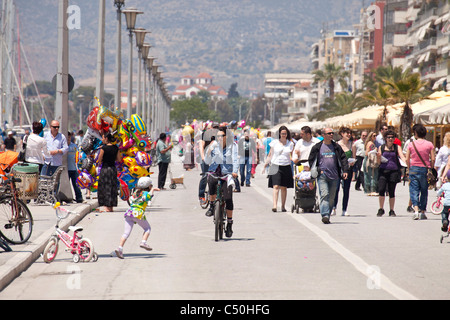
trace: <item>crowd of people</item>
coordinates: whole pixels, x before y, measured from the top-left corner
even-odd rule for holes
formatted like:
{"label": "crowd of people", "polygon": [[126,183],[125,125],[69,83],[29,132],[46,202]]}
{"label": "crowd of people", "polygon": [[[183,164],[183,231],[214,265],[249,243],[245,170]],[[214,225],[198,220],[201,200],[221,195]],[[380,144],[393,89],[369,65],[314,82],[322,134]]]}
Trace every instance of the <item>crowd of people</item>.
{"label": "crowd of people", "polygon": [[[281,204],[281,211],[285,213],[287,189],[296,187],[294,166],[300,166],[306,175],[317,182],[319,208],[323,224],[329,224],[332,216],[340,209],[343,216],[351,215],[348,208],[351,191],[351,182],[354,181],[354,192],[363,192],[368,196],[377,196],[379,200],[379,209],[374,214],[381,218],[387,211],[389,216],[396,216],[395,209],[396,185],[402,181],[409,181],[409,203],[406,207],[414,220],[427,219],[426,213],[429,187],[450,188],[447,183],[450,166],[450,132],[445,135],[443,146],[437,150],[431,141],[426,140],[427,130],[423,125],[417,124],[412,127],[413,136],[402,143],[393,127],[382,125],[379,132],[363,130],[357,133],[346,127],[342,127],[336,133],[331,127],[313,132],[309,126],[302,127],[300,133],[292,133],[286,126],[281,126],[277,132],[257,133],[248,128],[237,131],[223,124],[220,130],[217,124],[210,123],[199,130],[198,139],[193,139],[194,151],[198,144],[199,163],[202,170],[202,176],[199,183],[198,196],[201,203],[205,201],[204,194],[208,180],[206,172],[233,174],[233,191],[226,194],[231,200],[233,192],[239,192],[242,186],[251,186],[252,173],[259,163],[263,163],[263,172],[267,175],[269,188],[273,189],[272,211],[277,213],[279,200]],[[227,204],[231,226],[232,220],[232,201]],[[443,214],[443,229],[448,225],[448,218]],[[342,204],[338,207],[339,193],[342,193]],[[214,208],[210,208],[205,215],[211,216]],[[220,132],[226,133],[226,144]],[[450,208],[450,193],[446,205]],[[312,188],[312,184],[305,184],[300,185]],[[386,196],[389,200],[385,209]],[[208,159],[209,153],[213,157]]]}

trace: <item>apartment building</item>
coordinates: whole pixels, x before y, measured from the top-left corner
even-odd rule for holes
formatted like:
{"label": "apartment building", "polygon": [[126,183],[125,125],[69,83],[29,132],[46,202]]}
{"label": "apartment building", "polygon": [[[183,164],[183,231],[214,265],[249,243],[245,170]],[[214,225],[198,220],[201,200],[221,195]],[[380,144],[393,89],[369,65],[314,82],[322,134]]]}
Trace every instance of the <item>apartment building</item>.
{"label": "apartment building", "polygon": [[275,112],[279,112],[281,110],[275,110],[278,101],[282,101],[287,107],[287,113],[281,113],[280,122],[284,122],[293,121],[303,117],[305,117],[313,112],[312,108],[313,98],[312,85],[315,77],[311,74],[305,73],[271,73],[269,74],[265,74],[265,79],[264,83],[265,87],[265,91],[264,95],[270,111],[270,117],[273,121],[275,118]]}
{"label": "apartment building", "polygon": [[443,28],[449,22],[450,14],[450,0],[420,1],[415,1],[409,0],[409,7],[417,10],[416,18],[409,24],[407,43],[410,47],[410,51],[406,58],[406,66],[421,74],[422,80],[428,80],[435,89],[444,82],[445,78],[450,83],[449,73],[450,69],[449,57],[450,45],[450,36],[447,32],[443,32]]}

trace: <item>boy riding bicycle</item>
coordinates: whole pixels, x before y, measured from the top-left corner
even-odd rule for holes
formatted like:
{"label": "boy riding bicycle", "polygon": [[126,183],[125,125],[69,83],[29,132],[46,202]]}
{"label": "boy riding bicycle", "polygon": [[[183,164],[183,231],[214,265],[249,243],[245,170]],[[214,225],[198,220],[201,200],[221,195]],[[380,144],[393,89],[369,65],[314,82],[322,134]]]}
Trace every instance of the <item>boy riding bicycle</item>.
{"label": "boy riding bicycle", "polygon": [[[227,127],[220,127],[217,133],[216,139],[207,147],[205,161],[209,166],[209,172],[219,177],[230,175],[235,179],[238,175],[239,167],[237,146],[234,142],[234,135],[229,131],[227,135]],[[234,180],[230,178],[227,182],[222,184],[224,198],[227,217],[227,224],[225,232],[227,237],[231,237],[233,233],[232,229],[233,219],[233,213],[234,205],[232,200]],[[213,215],[215,208],[214,201],[216,201],[218,180],[208,175],[209,196],[211,205],[205,215],[209,217]]]}

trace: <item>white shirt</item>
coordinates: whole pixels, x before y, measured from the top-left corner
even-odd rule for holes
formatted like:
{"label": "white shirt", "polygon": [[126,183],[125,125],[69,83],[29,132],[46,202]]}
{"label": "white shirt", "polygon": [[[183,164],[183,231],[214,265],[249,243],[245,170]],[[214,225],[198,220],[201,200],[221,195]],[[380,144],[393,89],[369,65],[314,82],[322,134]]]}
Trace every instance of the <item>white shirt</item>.
{"label": "white shirt", "polygon": [[286,145],[284,145],[278,140],[273,140],[270,144],[272,154],[271,163],[277,165],[282,166],[289,165],[291,164],[291,160],[290,155],[294,148],[294,143],[290,141],[287,141]]}
{"label": "white shirt", "polygon": [[25,160],[31,163],[44,164],[44,156],[51,157],[48,151],[47,146],[46,140],[42,137],[36,134],[32,133],[28,137],[27,141],[26,156]]}
{"label": "white shirt", "polygon": [[313,145],[321,141],[313,136],[310,141],[305,141],[304,139],[300,139],[295,145],[293,157],[293,161],[294,160],[298,159],[298,156],[296,152],[297,150],[300,151],[300,160],[308,160],[309,156],[311,150]]}
{"label": "white shirt", "polygon": [[364,141],[362,139],[358,139],[354,144],[356,149],[356,156],[364,157],[365,156]]}

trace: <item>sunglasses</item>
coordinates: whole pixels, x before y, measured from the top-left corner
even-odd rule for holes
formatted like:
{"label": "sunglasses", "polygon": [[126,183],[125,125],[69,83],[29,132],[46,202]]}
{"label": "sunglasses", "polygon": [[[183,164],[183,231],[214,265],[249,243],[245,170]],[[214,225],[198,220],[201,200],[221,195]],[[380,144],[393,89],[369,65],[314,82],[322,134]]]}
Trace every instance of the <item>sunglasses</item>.
{"label": "sunglasses", "polygon": [[61,127],[59,126],[52,126],[52,128],[56,128],[59,129]]}
{"label": "sunglasses", "polygon": [[333,132],[328,132],[324,134],[330,135],[333,135],[335,133]]}
{"label": "sunglasses", "polygon": [[396,137],[392,136],[387,136],[386,139],[393,139]]}

